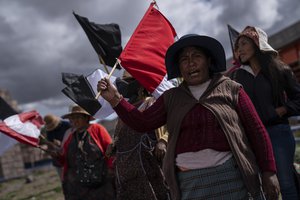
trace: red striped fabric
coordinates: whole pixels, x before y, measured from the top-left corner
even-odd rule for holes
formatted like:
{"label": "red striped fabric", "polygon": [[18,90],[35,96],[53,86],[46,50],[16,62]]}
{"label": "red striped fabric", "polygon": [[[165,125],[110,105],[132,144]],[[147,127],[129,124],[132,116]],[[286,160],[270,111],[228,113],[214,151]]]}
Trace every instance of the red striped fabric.
{"label": "red striped fabric", "polygon": [[8,136],[13,138],[22,143],[30,145],[35,147],[38,146],[40,133],[40,129],[41,127],[44,123],[41,116],[40,116],[38,112],[34,111],[29,111],[31,112],[26,112],[10,116],[1,122],[0,123],[0,132],[7,135]]}

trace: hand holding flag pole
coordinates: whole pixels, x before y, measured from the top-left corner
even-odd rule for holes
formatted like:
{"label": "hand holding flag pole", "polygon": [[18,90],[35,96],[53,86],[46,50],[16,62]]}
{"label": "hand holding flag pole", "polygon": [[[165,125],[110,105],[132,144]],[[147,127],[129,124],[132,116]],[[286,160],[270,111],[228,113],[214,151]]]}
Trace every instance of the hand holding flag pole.
{"label": "hand holding flag pole", "polygon": [[[117,57],[117,60],[112,69],[107,78],[110,79],[110,78],[117,67],[118,63],[121,67],[120,61]],[[99,91],[95,98],[98,99],[100,97],[101,93],[101,91]]]}
{"label": "hand holding flag pole", "polygon": [[43,141],[45,145],[41,144],[43,145],[39,145],[36,147],[43,151],[49,154],[53,157],[55,158],[60,156],[61,149],[60,144],[55,143],[57,142],[52,142],[48,140],[45,136],[41,134],[40,137],[40,138],[44,140]]}
{"label": "hand holding flag pole", "polygon": [[[49,141],[45,136],[41,134],[40,137],[43,141],[44,144],[53,146],[60,147],[57,143]],[[42,150],[46,151],[48,149],[44,149],[42,146],[42,145],[39,144],[38,147],[39,148]]]}
{"label": "hand holding flag pole", "polygon": [[41,134],[40,137],[42,140],[43,138],[43,142],[48,145],[50,144],[51,145],[55,146],[60,147],[57,143],[49,141],[45,136]]}

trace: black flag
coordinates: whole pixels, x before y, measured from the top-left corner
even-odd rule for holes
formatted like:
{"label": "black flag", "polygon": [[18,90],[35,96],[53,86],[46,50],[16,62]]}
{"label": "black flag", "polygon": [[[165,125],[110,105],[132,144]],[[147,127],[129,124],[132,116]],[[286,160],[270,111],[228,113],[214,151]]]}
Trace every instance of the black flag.
{"label": "black flag", "polygon": [[228,30],[230,41],[231,46],[232,50],[233,58],[233,62],[232,60],[233,67],[230,67],[225,74],[226,75],[228,76],[234,71],[238,68],[240,67],[239,59],[237,57],[236,59],[235,50],[235,46],[234,46],[237,39],[239,35],[239,32],[233,28],[228,24],[228,26],[227,24]]}
{"label": "black flag", "polygon": [[2,120],[6,119],[6,118],[16,114],[19,113],[11,107],[1,96],[0,98],[0,119]]}
{"label": "black flag", "polygon": [[233,57],[235,57],[234,54],[234,48],[235,42],[239,35],[239,32],[237,31],[228,24],[227,27],[228,25],[228,29],[230,41],[233,55]]}
{"label": "black flag", "polygon": [[[101,105],[97,99],[95,99],[95,94],[92,89],[86,78],[82,75],[78,76],[71,76],[75,74],[68,74],[70,75],[69,77],[67,73],[63,73],[62,79],[63,78],[63,83],[70,83],[70,85],[69,85],[62,90],[63,93],[73,101],[84,109],[90,114],[93,116],[102,106]],[[71,81],[70,77],[74,77]],[[67,80],[64,78],[68,78]]]}
{"label": "black flag", "polygon": [[66,86],[70,86],[73,82],[77,81],[80,76],[81,75],[70,73],[62,73],[62,81]]}
{"label": "black flag", "polygon": [[[121,32],[118,24],[110,23],[112,24],[97,24],[93,22],[90,22],[88,18],[80,16],[74,12],[73,13],[74,15],[77,20],[85,32],[93,47],[99,56],[101,56],[105,63],[107,65],[113,67],[116,62],[116,57],[117,59],[122,51],[121,40]],[[118,65],[119,69],[121,68]]]}

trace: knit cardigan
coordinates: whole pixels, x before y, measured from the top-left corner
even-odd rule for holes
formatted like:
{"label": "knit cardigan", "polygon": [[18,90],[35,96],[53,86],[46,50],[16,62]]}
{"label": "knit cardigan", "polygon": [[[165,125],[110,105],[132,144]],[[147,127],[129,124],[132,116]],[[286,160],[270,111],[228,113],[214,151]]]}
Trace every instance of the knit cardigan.
{"label": "knit cardigan", "polygon": [[196,104],[200,103],[214,114],[226,136],[232,152],[235,159],[241,172],[245,185],[250,193],[253,195],[257,193],[261,184],[259,177],[259,171],[255,156],[251,148],[247,137],[246,136],[242,123],[235,109],[238,101],[238,93],[241,86],[228,78],[221,75],[215,75],[207,89],[199,100],[195,100],[184,81],[179,87],[170,89],[163,94],[165,106],[167,110],[167,125],[169,136],[167,150],[164,160],[163,169],[167,181],[171,191],[172,200],[180,200],[180,191],[176,180],[175,157],[175,151],[181,123],[187,112],[193,108]]}

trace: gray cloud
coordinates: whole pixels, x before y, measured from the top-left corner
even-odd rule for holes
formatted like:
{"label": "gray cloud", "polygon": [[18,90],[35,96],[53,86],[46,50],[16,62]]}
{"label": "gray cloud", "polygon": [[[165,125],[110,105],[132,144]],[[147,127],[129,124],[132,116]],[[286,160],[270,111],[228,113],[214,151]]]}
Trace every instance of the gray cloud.
{"label": "gray cloud", "polygon": [[[62,1],[56,0],[49,1],[31,0],[14,1],[8,0],[0,0],[0,88],[7,89],[18,102],[23,103],[34,102],[51,98],[64,98],[60,92],[63,87],[61,80],[61,72],[69,72],[83,74],[88,74],[99,66],[98,58],[81,27],[72,15],[72,11],[87,17],[92,21],[102,24],[114,22],[119,24],[122,32],[123,47],[130,37],[149,5],[150,1],[130,0],[112,0],[108,1],[100,0],[91,0],[87,1],[77,0],[66,0]],[[229,38],[226,24],[230,24],[239,31],[247,25],[253,25],[261,27],[269,34],[273,34],[290,25],[300,19],[300,7],[299,0],[266,0],[262,3],[258,0],[247,1],[243,0],[191,0],[187,1],[177,0],[168,1],[156,0],[161,12],[171,21],[179,36],[188,33],[206,34],[217,38],[225,46],[227,57],[231,56]]]}

